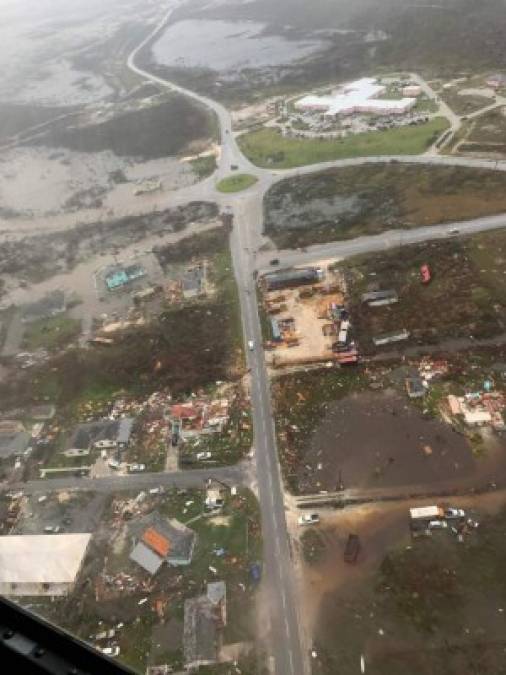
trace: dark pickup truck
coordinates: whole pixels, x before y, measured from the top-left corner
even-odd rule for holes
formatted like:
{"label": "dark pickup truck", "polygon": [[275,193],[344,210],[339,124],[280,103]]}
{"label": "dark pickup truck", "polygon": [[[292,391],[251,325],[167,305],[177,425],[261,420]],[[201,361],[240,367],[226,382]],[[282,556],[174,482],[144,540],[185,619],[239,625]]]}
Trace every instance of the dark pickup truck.
{"label": "dark pickup truck", "polygon": [[357,560],[361,545],[358,535],[354,534],[350,534],[347,541],[344,552],[344,562],[354,564]]}

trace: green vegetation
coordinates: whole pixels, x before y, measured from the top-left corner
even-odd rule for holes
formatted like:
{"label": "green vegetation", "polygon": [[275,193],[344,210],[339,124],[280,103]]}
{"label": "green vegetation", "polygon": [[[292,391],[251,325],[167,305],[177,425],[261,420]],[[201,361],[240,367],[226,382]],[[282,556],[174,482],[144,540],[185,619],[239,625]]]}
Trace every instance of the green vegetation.
{"label": "green vegetation", "polygon": [[264,200],[265,230],[279,248],[295,247],[379,233],[391,229],[404,229],[501,213],[506,210],[506,174],[498,171],[461,167],[402,164],[396,162],[331,169],[310,175],[286,179],[275,184],[267,193]]}
{"label": "green vegetation", "polygon": [[420,113],[434,113],[438,112],[439,108],[438,104],[437,104],[433,98],[429,98],[424,96],[418,98],[414,111]]}
{"label": "green vegetation", "polygon": [[[225,505],[222,512],[212,517],[204,513],[205,493],[201,490],[171,490],[167,491],[160,497],[148,497],[150,509],[157,509],[164,517],[177,519],[198,533],[192,563],[186,567],[172,568],[164,564],[151,578],[128,558],[132,549],[129,528],[140,513],[127,521],[118,518],[117,507],[124,507],[127,499],[134,498],[138,492],[116,494],[104,512],[96,534],[92,541],[75,591],[68,596],[55,599],[35,599],[35,609],[52,622],[87,640],[99,631],[115,626],[121,620],[123,625],[114,638],[121,648],[119,660],[139,672],[145,672],[147,665],[169,663],[175,668],[182,668],[182,625],[185,600],[205,593],[206,583],[213,580],[224,580],[227,585],[227,625],[224,631],[224,642],[255,641],[254,586],[250,577],[250,564],[262,560],[262,540],[258,502],[249,490],[240,490],[236,496],[225,493]],[[138,582],[132,588],[115,587],[100,581],[105,577],[125,580],[117,575],[129,575]],[[243,672],[252,675],[257,672],[252,663],[251,668]],[[148,602],[138,604],[142,598],[148,598]],[[216,570],[216,576],[210,572],[210,566]],[[159,602],[161,615],[157,614]]]}
{"label": "green vegetation", "polygon": [[250,161],[259,166],[269,168],[288,168],[322,162],[353,157],[368,156],[421,154],[428,148],[448,126],[448,121],[440,116],[422,125],[358,134],[342,139],[325,140],[321,139],[301,139],[284,137],[274,129],[266,128],[241,135],[238,139],[239,146]]}
{"label": "green vegetation", "polygon": [[[436,344],[444,338],[467,337],[485,338],[504,332],[503,318],[506,311],[506,285],[503,253],[506,249],[506,235],[500,230],[460,240],[441,241],[436,243],[403,247],[401,256],[395,251],[352,258],[343,263],[350,293],[350,307],[357,336],[363,350],[375,349],[370,342],[373,336],[404,328],[410,331],[410,342]],[[382,288],[396,289],[400,301],[392,306],[371,308],[361,303],[361,294],[371,288],[372,278]],[[429,285],[421,285],[419,267],[426,262],[431,266],[432,279]]]}
{"label": "green vegetation", "polygon": [[325,551],[326,545],[322,535],[317,529],[309,528],[304,531],[300,538],[300,541],[302,545],[302,553],[305,561],[309,564],[316,564],[323,558]]}
{"label": "green vegetation", "polygon": [[64,348],[79,337],[81,330],[81,323],[79,320],[72,318],[66,314],[57,316],[46,319],[41,319],[28,324],[23,337],[23,348],[31,351],[42,348],[54,351]]}
{"label": "green vegetation", "polygon": [[160,104],[142,108],[121,114],[99,124],[77,127],[64,120],[50,127],[47,132],[31,143],[38,145],[53,147],[62,147],[81,152],[98,152],[109,150],[119,156],[127,156],[140,157],[147,160],[179,154],[186,150],[190,143],[203,145],[216,136],[216,126],[213,115],[206,108],[186,97],[174,94]]}
{"label": "green vegetation", "polygon": [[227,177],[218,182],[217,186],[216,186],[219,191],[225,193],[231,193],[244,190],[250,187],[256,183],[258,179],[254,176],[249,174],[234,174]]}
{"label": "green vegetation", "polygon": [[[238,297],[228,245],[227,231],[204,234],[203,243],[192,237],[190,242],[177,244],[178,254],[185,247],[190,260],[193,252],[205,249],[206,243],[212,242],[216,252],[208,258],[210,280],[215,292],[189,305],[171,305],[160,315],[141,327],[131,328],[114,334],[114,343],[107,348],[71,349],[57,355],[48,363],[0,383],[0,399],[4,405],[17,403],[21,405],[48,399],[66,407],[81,399],[82,392],[91,388],[98,391],[124,390],[143,396],[157,390],[168,387],[174,396],[192,392],[219,380],[226,381],[239,378],[243,372],[243,347]],[[165,248],[159,255],[171,260],[171,255]]]}
{"label": "green vegetation", "polygon": [[190,161],[191,166],[193,170],[200,180],[208,177],[213,174],[217,167],[216,161],[216,157],[213,155],[206,155],[208,156],[199,157]]}

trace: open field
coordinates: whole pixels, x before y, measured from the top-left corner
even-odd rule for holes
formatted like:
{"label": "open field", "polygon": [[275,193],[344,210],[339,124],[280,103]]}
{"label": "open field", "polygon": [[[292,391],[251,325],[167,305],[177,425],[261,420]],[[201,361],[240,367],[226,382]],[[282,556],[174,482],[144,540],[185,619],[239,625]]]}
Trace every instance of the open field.
{"label": "open field", "polygon": [[[506,144],[505,140],[506,134],[506,108],[502,107],[491,111],[474,119],[466,121],[463,127],[459,132],[455,140],[454,148],[458,143],[457,152],[468,153],[477,153],[482,155],[503,156],[506,152]],[[462,143],[458,144],[459,139]]]}
{"label": "open field", "polygon": [[[409,672],[418,672],[424,675],[439,673],[447,675],[490,675],[503,672],[504,639],[503,635],[505,590],[500,562],[504,553],[504,494],[452,501],[480,522],[478,529],[470,531],[461,544],[450,530],[434,531],[432,537],[410,540],[408,528],[408,509],[414,502],[406,502],[395,506],[367,507],[326,515],[316,534],[324,545],[317,561],[305,566],[305,599],[309,606],[315,606],[314,647],[318,654],[313,666],[314,675],[333,675],[337,670],[344,675],[359,672],[361,657],[367,671],[379,675],[399,675]],[[357,532],[363,542],[357,565],[348,565],[342,561],[347,532]]]}
{"label": "open field", "polygon": [[80,152],[93,153],[109,150],[119,156],[137,157],[148,160],[179,154],[187,149],[192,143],[195,147],[199,142],[202,150],[216,134],[216,126],[210,113],[201,106],[180,95],[173,95],[167,101],[115,116],[104,122],[83,126],[69,126],[64,123],[54,125],[45,133],[30,143],[52,147],[61,147]]}
{"label": "open field", "polygon": [[[347,278],[354,331],[363,352],[375,351],[371,340],[376,336],[405,329],[410,333],[409,340],[404,343],[435,344],[445,338],[470,337],[487,337],[503,333],[506,325],[506,284],[504,274],[504,248],[506,244],[506,233],[498,231],[461,239],[455,239],[427,244],[403,247],[401,255],[396,251],[357,257],[342,264]],[[399,301],[392,305],[371,307],[360,300],[363,293],[380,289],[393,289],[398,293]],[[429,265],[432,278],[429,284],[421,284],[420,267],[425,264]]]}
{"label": "open field", "polygon": [[423,125],[411,127],[359,134],[340,140],[300,139],[284,137],[276,131],[268,128],[242,134],[238,139],[238,144],[246,156],[256,165],[267,168],[288,168],[338,159],[362,156],[413,154],[422,154],[449,125],[445,118],[437,117]]}
{"label": "open field", "polygon": [[229,176],[223,179],[217,184],[217,188],[220,192],[229,193],[245,190],[255,184],[258,180],[254,176],[247,174],[238,174]]}
{"label": "open field", "polygon": [[81,330],[81,322],[66,315],[61,315],[47,319],[43,319],[30,323],[24,331],[23,337],[22,348],[31,351],[41,348],[55,351],[63,348],[79,337]]}
{"label": "open field", "polygon": [[[251,492],[241,491],[235,496],[224,490],[225,507],[213,517],[204,513],[205,492],[198,490],[172,490],[155,496],[146,494],[134,503],[135,493],[119,493],[113,499],[104,501],[104,496],[90,497],[82,493],[77,496],[67,496],[60,505],[53,494],[43,503],[26,504],[22,512],[28,512],[30,505],[37,513],[34,519],[20,519],[18,532],[41,533],[46,523],[56,524],[65,518],[71,532],[91,531],[93,535],[75,590],[67,597],[52,602],[48,599],[28,598],[30,608],[100,648],[116,643],[121,648],[119,660],[139,672],[144,672],[147,665],[166,663],[176,668],[182,667],[183,608],[185,600],[205,593],[206,583],[218,580],[226,581],[227,605],[227,624],[222,632],[223,643],[244,642],[244,657],[255,641],[255,587],[249,576],[250,563],[261,560],[262,550],[258,505]],[[190,566],[173,568],[163,565],[153,577],[128,558],[132,549],[132,535],[138,520],[155,509],[165,518],[175,518],[197,532],[197,541]],[[113,640],[95,640],[92,635],[113,628],[117,629]],[[80,500],[81,513],[76,512],[75,499]]]}
{"label": "open field", "polygon": [[383,365],[371,363],[357,369],[322,368],[277,376],[272,383],[281,462],[287,487],[296,494],[345,489],[384,489],[396,494],[409,494],[411,490],[431,492],[435,489],[454,490],[458,486],[470,488],[500,479],[506,468],[504,437],[488,428],[481,430],[450,419],[443,405],[449,393],[457,395],[482,390],[484,380],[496,381],[496,391],[504,391],[504,383],[499,374],[504,371],[505,348],[477,349],[459,353],[440,352],[438,358],[443,358],[449,367],[447,374],[431,380],[422,399],[408,399],[404,379],[417,375],[421,361],[416,359],[400,361],[391,358]]}
{"label": "open field", "polygon": [[295,247],[379,233],[391,229],[403,229],[500,213],[506,211],[506,175],[500,172],[459,167],[404,165],[393,164],[369,165],[330,170],[308,176],[286,179],[275,184],[267,193],[264,200],[265,233],[274,240],[278,248]]}
{"label": "open field", "polygon": [[444,90],[439,94],[443,100],[450,108],[454,112],[461,117],[477,111],[489,105],[494,102],[493,98],[480,95],[469,95],[458,93],[462,86]]}

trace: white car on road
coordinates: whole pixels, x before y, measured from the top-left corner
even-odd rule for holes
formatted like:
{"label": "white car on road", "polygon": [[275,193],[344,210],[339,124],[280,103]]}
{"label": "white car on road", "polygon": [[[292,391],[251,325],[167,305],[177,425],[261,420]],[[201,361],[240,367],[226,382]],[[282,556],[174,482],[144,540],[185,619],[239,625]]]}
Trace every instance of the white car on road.
{"label": "white car on road", "polygon": [[248,349],[251,351],[255,350],[254,349],[254,341],[252,340],[248,340]]}

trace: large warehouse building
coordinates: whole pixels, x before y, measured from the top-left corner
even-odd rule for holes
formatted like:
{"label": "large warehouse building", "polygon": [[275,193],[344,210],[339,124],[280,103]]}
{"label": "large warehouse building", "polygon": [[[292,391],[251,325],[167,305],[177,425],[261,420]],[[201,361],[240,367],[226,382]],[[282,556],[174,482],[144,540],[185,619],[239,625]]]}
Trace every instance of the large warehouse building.
{"label": "large warehouse building", "polygon": [[298,110],[307,111],[321,111],[325,117],[332,118],[341,115],[347,115],[357,113],[388,114],[404,114],[416,104],[416,98],[386,99],[376,98],[385,93],[386,87],[378,83],[375,78],[363,78],[345,85],[335,92],[327,96],[321,96],[309,95],[297,101],[294,105]]}
{"label": "large warehouse building", "polygon": [[82,565],[91,536],[91,534],[78,534],[38,535],[9,535],[0,537],[0,594],[10,596],[64,596],[72,590]]}

